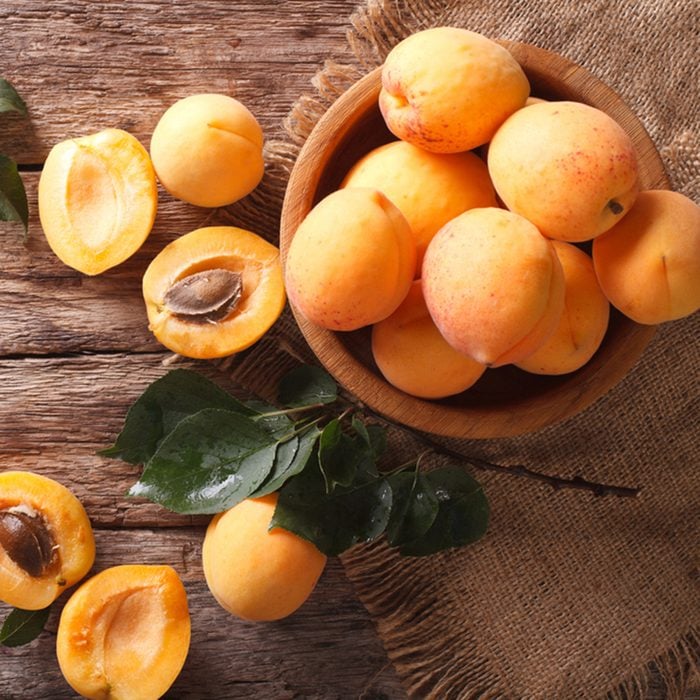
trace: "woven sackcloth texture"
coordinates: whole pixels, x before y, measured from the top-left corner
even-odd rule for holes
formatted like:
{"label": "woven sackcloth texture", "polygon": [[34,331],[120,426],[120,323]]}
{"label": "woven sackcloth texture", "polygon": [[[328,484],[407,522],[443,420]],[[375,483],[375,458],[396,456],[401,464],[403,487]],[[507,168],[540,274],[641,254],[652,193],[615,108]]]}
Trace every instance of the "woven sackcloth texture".
{"label": "woven sackcloth texture", "polygon": [[[700,454],[699,447],[700,315],[662,326],[636,366],[620,384],[584,412],[568,421],[520,438],[453,443],[459,450],[507,465],[522,464],[546,473],[642,487],[637,499],[599,498],[585,491],[553,491],[543,483],[478,472],[492,505],[492,519],[488,535],[476,545],[423,559],[400,558],[381,543],[356,547],[342,558],[348,575],[373,618],[389,655],[411,697],[584,699],[643,697],[651,663],[663,673],[670,698],[680,698],[698,666],[700,629]],[[229,210],[230,219],[275,237],[285,184],[299,148],[323,112],[356,78],[382,62],[389,49],[408,33],[431,26],[458,25],[498,38],[529,42],[560,53],[578,63],[615,89],[642,121],[659,150],[674,188],[700,202],[699,96],[697,67],[700,30],[699,0],[458,0],[372,0],[356,10],[348,27],[348,52],[330,61],[316,77],[312,93],[301,97],[288,121],[289,143],[268,143],[268,171],[262,187],[243,206]],[[262,394],[285,363],[283,357],[309,358],[309,352],[288,313],[268,339],[244,357],[230,363],[233,377]],[[393,453],[415,453],[415,438],[402,429],[391,430]]]}

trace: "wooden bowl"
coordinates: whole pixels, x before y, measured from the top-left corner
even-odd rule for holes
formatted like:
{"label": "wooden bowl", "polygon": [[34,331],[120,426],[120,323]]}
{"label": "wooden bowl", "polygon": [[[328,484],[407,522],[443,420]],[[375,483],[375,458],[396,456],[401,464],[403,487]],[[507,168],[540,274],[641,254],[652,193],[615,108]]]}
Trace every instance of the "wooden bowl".
{"label": "wooden bowl", "polygon": [[[598,352],[585,366],[573,373],[560,376],[531,375],[512,366],[488,370],[472,388],[458,395],[440,400],[423,400],[405,394],[385,381],[374,363],[370,347],[370,328],[342,333],[322,329],[309,322],[292,306],[296,321],[314,353],[335,379],[365,404],[395,422],[440,435],[461,438],[488,438],[512,436],[534,431],[567,418],[586,408],[623,378],[638,359],[654,334],[654,327],[638,325],[612,309],[609,329]],[[377,105],[380,88],[380,69],[374,70],[345,92],[317,123],[301,151],[290,178],[282,210],[281,247],[283,262],[295,231],[310,209],[321,199],[336,189],[352,165],[371,149],[395,139],[386,127]],[[651,190],[670,187],[658,153],[640,122],[614,91],[588,72],[560,55],[522,43],[502,42],[520,62],[532,85],[532,94],[546,99],[573,100],[587,103],[608,113],[630,134],[639,156],[641,187]]]}

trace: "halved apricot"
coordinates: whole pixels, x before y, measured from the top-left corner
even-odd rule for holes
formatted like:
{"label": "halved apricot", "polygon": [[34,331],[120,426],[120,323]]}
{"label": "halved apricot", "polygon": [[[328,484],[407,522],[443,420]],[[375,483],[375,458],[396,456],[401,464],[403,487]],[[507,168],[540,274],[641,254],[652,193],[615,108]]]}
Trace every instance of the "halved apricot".
{"label": "halved apricot", "polygon": [[135,698],[142,700],[155,700],[163,695],[177,678],[184,664],[189,649],[191,628],[186,592],[175,570],[166,565],[120,565],[105,570],[85,582],[71,597],[62,611],[57,636],[57,656],[60,668],[66,680],[78,693],[90,699]]}
{"label": "halved apricot", "polygon": [[283,310],[286,298],[278,248],[252,232],[234,227],[221,226],[197,229],[170,243],[157,255],[144,274],[143,288],[150,328],[158,340],[169,349],[187,357],[206,359],[225,356],[244,350],[258,340],[275,322]]}
{"label": "halved apricot", "polygon": [[152,228],[157,210],[157,188],[154,170],[147,152],[134,136],[119,129],[107,129],[95,134],[62,142],[54,146],[44,164],[39,184],[39,216],[49,245],[63,263],[87,275],[96,275],[126,260],[142,245]]}
{"label": "halved apricot", "polygon": [[0,472],[0,599],[10,605],[27,610],[37,610],[48,606],[68,587],[80,580],[91,569],[95,556],[95,543],[89,519],[81,503],[66,487],[51,479],[31,472],[17,471]]}

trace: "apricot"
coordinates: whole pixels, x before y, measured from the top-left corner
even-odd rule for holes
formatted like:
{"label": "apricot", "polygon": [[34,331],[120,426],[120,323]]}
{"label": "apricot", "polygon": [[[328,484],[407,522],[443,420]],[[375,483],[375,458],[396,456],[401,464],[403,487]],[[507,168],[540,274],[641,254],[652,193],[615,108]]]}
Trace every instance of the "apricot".
{"label": "apricot", "polygon": [[222,94],[198,94],[181,99],[167,109],[158,122],[152,136],[150,148],[151,156],[158,178],[165,189],[175,197],[195,205],[205,207],[216,207],[228,205],[249,194],[260,182],[264,169],[262,129],[253,114],[238,100]]}
{"label": "apricot", "polygon": [[345,188],[330,194],[313,208],[299,226],[288,249],[285,276],[289,299],[307,319],[319,326],[338,331],[349,331],[378,322],[391,314],[405,297],[413,279],[416,263],[416,248],[409,224],[396,206],[379,191],[367,188]]}
{"label": "apricot", "polygon": [[428,247],[423,266],[423,290],[428,309],[437,327],[450,345],[484,365],[493,367],[520,361],[536,350],[555,331],[564,306],[564,281],[562,269],[551,243],[541,235],[534,225],[519,215],[497,208],[470,209],[441,228]]}
{"label": "apricot", "polygon": [[87,275],[96,275],[123,262],[140,248],[152,229],[157,209],[157,188],[155,174],[147,152],[135,137],[122,130],[107,129],[91,135],[63,141],[52,148],[43,166],[38,189],[38,200],[40,221],[50,247],[63,263]]}
{"label": "apricot", "polygon": [[634,202],[639,189],[637,156],[631,139],[621,126],[601,110],[581,103],[564,101],[533,104],[509,117],[496,133],[490,144],[488,156],[488,168],[497,193],[509,209],[527,218],[547,237],[576,243],[592,239],[611,227],[625,215]]}
{"label": "apricot", "polygon": [[401,139],[432,152],[453,153],[469,150],[488,142],[508,116],[523,106],[530,90],[529,83],[520,65],[506,49],[478,33],[455,27],[437,27],[415,33],[396,45],[387,56],[382,71],[382,87],[379,98],[379,106],[389,129]]}
{"label": "apricot", "polygon": [[680,193],[664,190],[642,191],[628,215],[612,228],[593,242],[593,262],[602,290],[613,305],[624,314],[638,323],[654,325],[689,315],[700,309],[700,208],[696,203]]}
{"label": "apricot", "polygon": [[342,187],[367,187],[378,189],[392,201],[406,218],[414,235],[417,253],[417,276],[421,275],[420,268],[426,247],[437,231],[448,221],[464,211],[477,207],[496,206],[495,192],[484,162],[473,153],[443,154],[431,153],[405,142],[396,141],[373,150],[355,164],[343,181]]}
{"label": "apricot", "polygon": [[95,543],[89,519],[80,501],[63,485],[51,479],[31,472],[19,471],[0,472],[0,600],[10,605],[27,610],[37,610],[47,607],[68,587],[76,583],[85,576],[92,566],[95,556]]}
{"label": "apricot", "polygon": [[285,304],[284,282],[278,248],[252,232],[234,227],[221,226],[201,228],[184,235],[167,245],[152,261],[143,276],[143,289],[150,329],[161,343],[174,352],[188,357],[202,359],[221,357],[244,350],[261,338],[280,316]]}
{"label": "apricot", "polygon": [[532,373],[554,375],[569,373],[581,367],[589,361],[599,347],[605,335],[609,319],[609,304],[598,283],[591,258],[585,253],[574,245],[554,240],[553,245],[563,269],[565,285],[565,305],[557,329],[551,337],[532,354],[515,364],[520,368]]}
{"label": "apricot", "polygon": [[190,620],[185,590],[175,570],[166,565],[122,565],[107,569],[86,581],[70,598],[62,611],[57,634],[56,649],[59,666],[66,680],[77,693],[93,700],[136,698],[140,700],[155,700],[163,695],[176,679],[184,664],[190,644]]}
{"label": "apricot", "polygon": [[485,371],[485,367],[467,356],[458,352],[443,338],[429,314],[423,296],[421,282],[416,280],[402,303],[392,315],[373,326],[371,341],[372,352],[377,366],[386,380],[398,389],[417,397],[430,399],[446,397],[463,391],[472,386]]}
{"label": "apricot", "polygon": [[211,592],[221,606],[229,612],[243,619],[253,621],[268,621],[280,619],[291,614],[305,602],[312,592],[325,566],[327,558],[311,543],[282,528],[268,529],[279,497],[274,493],[260,498],[244,500],[226,512],[215,516],[207,528],[202,550],[205,578]]}

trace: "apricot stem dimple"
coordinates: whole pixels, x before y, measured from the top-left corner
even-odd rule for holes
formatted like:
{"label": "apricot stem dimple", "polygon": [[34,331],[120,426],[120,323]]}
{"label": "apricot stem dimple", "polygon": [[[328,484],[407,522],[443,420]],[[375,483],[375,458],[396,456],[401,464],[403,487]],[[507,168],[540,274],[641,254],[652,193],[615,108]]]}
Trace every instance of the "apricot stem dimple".
{"label": "apricot stem dimple", "polygon": [[240,301],[242,293],[242,274],[225,269],[217,268],[192,274],[178,281],[169,288],[164,298],[164,304],[168,311],[183,320],[195,323],[217,322],[230,314],[236,307]]}
{"label": "apricot stem dimple", "polygon": [[10,558],[31,577],[37,578],[43,575],[57,556],[57,547],[54,543],[46,523],[39,514],[31,515],[20,508],[0,510],[0,544],[5,550]]}
{"label": "apricot stem dimple", "polygon": [[624,207],[617,201],[615,199],[611,199],[606,205],[611,211],[614,215],[620,215],[624,211]]}

